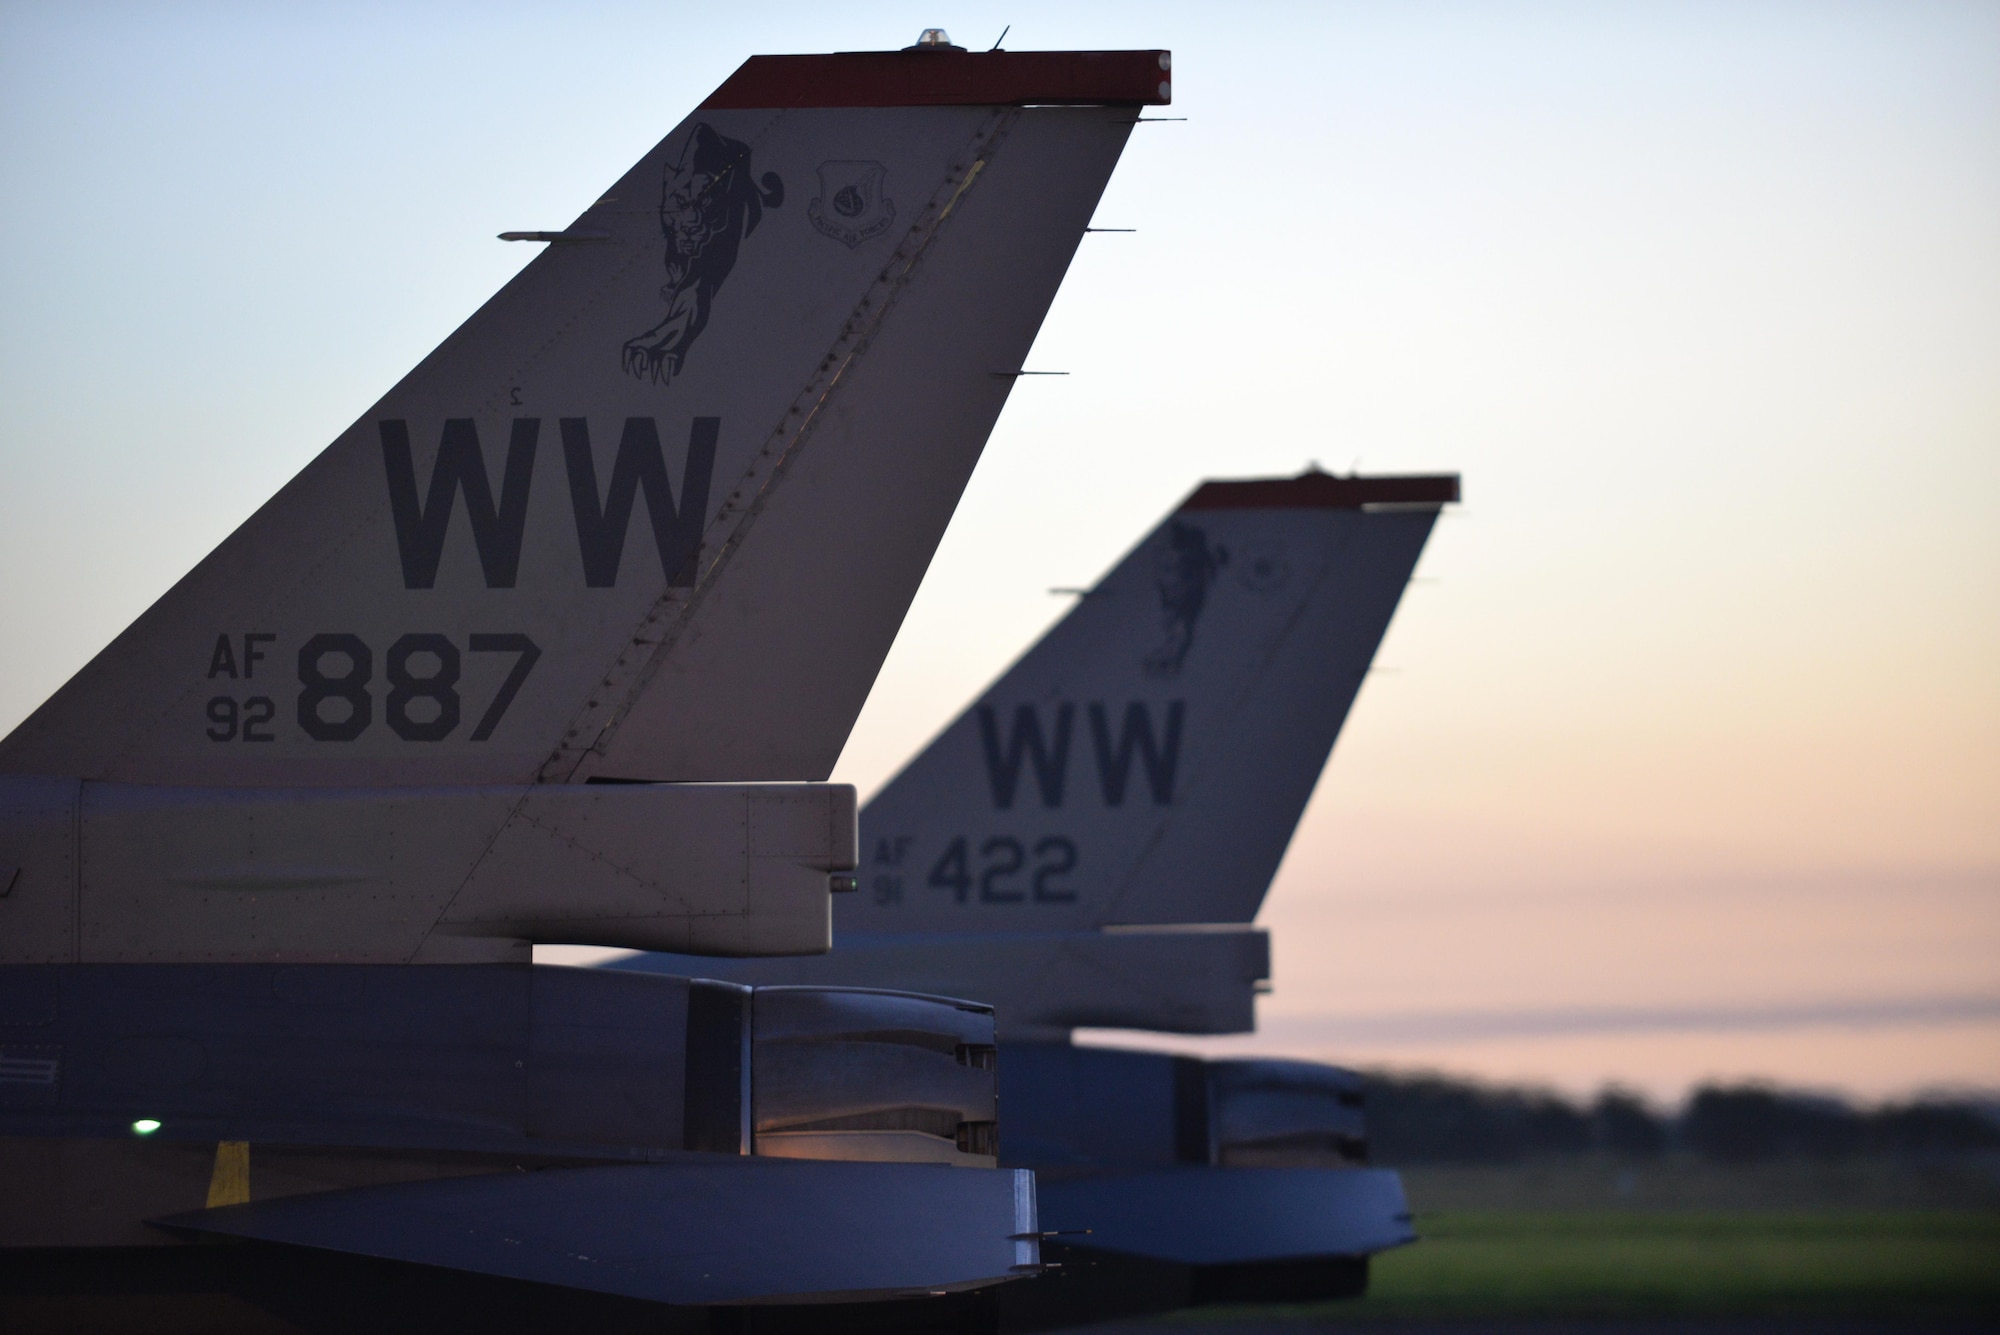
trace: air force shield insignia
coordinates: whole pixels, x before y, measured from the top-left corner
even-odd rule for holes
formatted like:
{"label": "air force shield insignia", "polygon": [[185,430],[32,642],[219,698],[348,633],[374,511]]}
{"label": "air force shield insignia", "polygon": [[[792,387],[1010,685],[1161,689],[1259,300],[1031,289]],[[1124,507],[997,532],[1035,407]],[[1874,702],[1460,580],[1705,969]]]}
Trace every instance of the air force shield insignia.
{"label": "air force shield insignia", "polygon": [[870,161],[828,161],[818,167],[819,195],[808,204],[807,215],[815,229],[851,248],[886,231],[895,220],[894,203],[883,195],[886,172],[882,163]]}

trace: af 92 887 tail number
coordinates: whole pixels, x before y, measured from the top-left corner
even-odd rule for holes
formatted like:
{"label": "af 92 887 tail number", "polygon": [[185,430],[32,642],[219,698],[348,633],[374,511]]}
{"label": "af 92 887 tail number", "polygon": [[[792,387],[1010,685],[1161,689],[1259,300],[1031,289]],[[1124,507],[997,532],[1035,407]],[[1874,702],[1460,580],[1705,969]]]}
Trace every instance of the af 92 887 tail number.
{"label": "af 92 887 tail number", "polygon": [[[318,742],[351,742],[361,737],[377,722],[376,651],[357,634],[323,631],[306,639],[296,653],[296,724],[307,737]],[[402,740],[423,743],[443,742],[460,728],[466,715],[459,688],[465,660],[459,646],[441,632],[410,632],[388,644],[381,659],[386,690],[380,692],[380,720]],[[490,739],[542,654],[538,646],[521,633],[473,633],[467,637],[464,654],[512,654],[513,662],[470,730],[469,741],[482,742]],[[219,694],[206,701],[204,735],[213,742],[266,742],[278,740],[273,727],[279,709],[272,696]],[[261,646],[277,641],[271,633],[251,633],[236,637],[219,635],[211,660],[208,677],[254,682],[257,664],[269,656]]]}

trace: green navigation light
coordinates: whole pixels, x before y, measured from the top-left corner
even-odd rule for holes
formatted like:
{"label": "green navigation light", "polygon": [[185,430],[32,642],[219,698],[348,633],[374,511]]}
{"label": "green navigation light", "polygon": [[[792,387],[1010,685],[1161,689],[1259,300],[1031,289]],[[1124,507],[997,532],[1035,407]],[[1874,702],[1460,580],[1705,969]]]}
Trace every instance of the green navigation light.
{"label": "green navigation light", "polygon": [[138,1119],[131,1124],[131,1129],[134,1134],[142,1137],[151,1135],[160,1129],[162,1125],[160,1121],[152,1119]]}

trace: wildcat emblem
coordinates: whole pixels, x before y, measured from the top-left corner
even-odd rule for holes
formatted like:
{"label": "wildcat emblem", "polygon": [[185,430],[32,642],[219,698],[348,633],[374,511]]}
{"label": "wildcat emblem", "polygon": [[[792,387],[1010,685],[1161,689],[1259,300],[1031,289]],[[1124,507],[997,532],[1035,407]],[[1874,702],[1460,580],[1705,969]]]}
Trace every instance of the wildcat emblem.
{"label": "wildcat emblem", "polygon": [[1203,530],[1175,519],[1169,524],[1165,543],[1154,551],[1154,574],[1166,631],[1162,643],[1145,657],[1143,664],[1146,675],[1164,679],[1177,676],[1191,647],[1197,622],[1203,612],[1209,587],[1230,558],[1226,547],[1210,545]]}
{"label": "wildcat emblem", "polygon": [[704,123],[696,125],[678,160],[666,167],[659,218],[667,244],[664,260],[668,279],[660,293],[668,308],[667,316],[650,330],[624,343],[622,362],[627,373],[665,386],[682,371],[686,355],[707,325],[713,298],[734,267],[742,240],[758,227],[764,209],[783,205],[784,184],[774,172],[753,180],[750,145],[723,136]]}

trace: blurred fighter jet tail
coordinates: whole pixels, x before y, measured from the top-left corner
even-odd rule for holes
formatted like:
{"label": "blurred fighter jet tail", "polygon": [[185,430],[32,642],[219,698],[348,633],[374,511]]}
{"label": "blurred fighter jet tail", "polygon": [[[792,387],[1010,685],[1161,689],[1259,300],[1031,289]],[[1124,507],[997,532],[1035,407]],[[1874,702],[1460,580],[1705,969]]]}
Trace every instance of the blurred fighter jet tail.
{"label": "blurred fighter jet tail", "polygon": [[[993,1001],[1006,1039],[1050,1040],[1083,1026],[1208,1033],[1250,1030],[1253,998],[1268,973],[1268,940],[1252,923],[1442,506],[1459,498],[1457,476],[1337,477],[1314,471],[1292,479],[1207,482],[1196,490],[875,797],[861,813],[861,894],[837,900],[833,955],[734,967],[731,979],[890,984]],[[637,959],[631,967],[680,967]]]}

